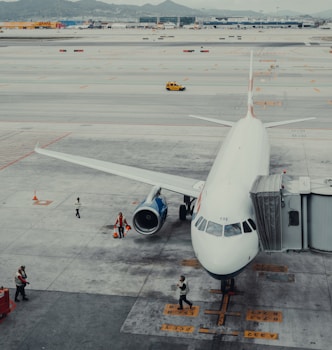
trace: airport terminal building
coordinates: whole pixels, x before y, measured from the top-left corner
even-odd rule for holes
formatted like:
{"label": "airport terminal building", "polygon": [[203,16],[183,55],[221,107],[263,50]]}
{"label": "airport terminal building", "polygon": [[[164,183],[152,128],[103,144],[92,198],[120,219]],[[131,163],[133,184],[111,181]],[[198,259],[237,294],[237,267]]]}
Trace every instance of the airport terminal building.
{"label": "airport terminal building", "polygon": [[301,28],[311,28],[318,27],[318,23],[312,19],[300,18],[261,18],[239,17],[217,17],[201,18],[194,16],[144,16],[137,19],[109,20],[96,20],[90,19],[86,21],[82,20],[67,19],[52,21],[42,21],[0,22],[0,29],[51,29],[70,28],[74,27],[79,28],[99,29],[106,28],[110,29],[114,28],[119,29],[133,28],[148,29],[174,29],[178,28],[189,29],[230,29],[283,28],[292,28],[296,29]]}

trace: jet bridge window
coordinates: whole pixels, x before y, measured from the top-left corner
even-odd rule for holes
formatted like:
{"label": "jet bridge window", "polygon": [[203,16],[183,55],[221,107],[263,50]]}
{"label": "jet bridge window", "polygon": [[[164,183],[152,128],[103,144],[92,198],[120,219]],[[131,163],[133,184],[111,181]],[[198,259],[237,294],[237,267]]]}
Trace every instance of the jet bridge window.
{"label": "jet bridge window", "polygon": [[299,226],[300,221],[299,220],[299,212],[297,211],[289,211],[289,226]]}
{"label": "jet bridge window", "polygon": [[206,232],[213,235],[218,236],[222,236],[223,226],[217,223],[210,221],[209,220],[206,230]]}
{"label": "jet bridge window", "polygon": [[225,227],[225,231],[224,233],[225,237],[229,237],[241,234],[242,233],[241,224],[239,223],[234,223],[236,224],[226,225]]}

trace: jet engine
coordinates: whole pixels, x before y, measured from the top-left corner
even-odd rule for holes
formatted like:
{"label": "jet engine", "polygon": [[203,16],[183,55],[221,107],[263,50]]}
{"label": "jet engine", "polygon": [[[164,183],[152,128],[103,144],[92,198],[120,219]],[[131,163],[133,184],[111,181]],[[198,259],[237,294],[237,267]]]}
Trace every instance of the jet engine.
{"label": "jet engine", "polygon": [[166,219],[168,206],[167,205],[165,197],[160,194],[161,188],[159,187],[154,187],[151,191],[147,197],[135,210],[133,217],[133,224],[136,231],[141,234],[146,235],[151,235],[155,233],[160,230],[164,223]]}

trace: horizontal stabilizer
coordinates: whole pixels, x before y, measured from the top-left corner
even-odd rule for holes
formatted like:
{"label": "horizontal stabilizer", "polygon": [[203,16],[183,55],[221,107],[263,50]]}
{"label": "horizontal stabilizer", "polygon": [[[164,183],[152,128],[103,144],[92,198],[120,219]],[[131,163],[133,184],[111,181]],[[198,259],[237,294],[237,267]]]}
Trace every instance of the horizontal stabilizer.
{"label": "horizontal stabilizer", "polygon": [[234,127],[235,122],[228,121],[222,120],[211,118],[204,117],[193,115],[189,115],[189,117],[191,117],[199,119],[204,120],[215,123],[232,127],[233,125]]}
{"label": "horizontal stabilizer", "polygon": [[297,119],[291,120],[276,122],[263,123],[265,124],[263,125],[267,128],[279,126],[284,125],[300,122],[310,120],[317,119],[314,117],[311,117],[307,118]]}

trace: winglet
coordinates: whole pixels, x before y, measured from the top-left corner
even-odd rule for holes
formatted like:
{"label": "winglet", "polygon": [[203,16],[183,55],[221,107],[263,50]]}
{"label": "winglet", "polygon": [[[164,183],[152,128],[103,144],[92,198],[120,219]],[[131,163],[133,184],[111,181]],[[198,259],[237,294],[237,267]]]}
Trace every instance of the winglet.
{"label": "winglet", "polygon": [[255,117],[253,109],[253,52],[251,49],[250,56],[250,64],[249,77],[248,96],[248,108],[247,117]]}

